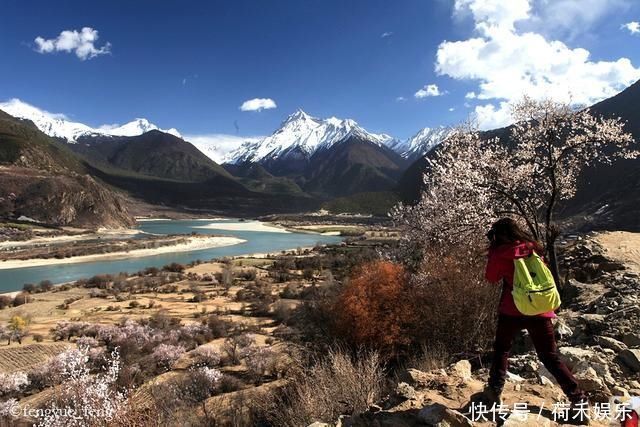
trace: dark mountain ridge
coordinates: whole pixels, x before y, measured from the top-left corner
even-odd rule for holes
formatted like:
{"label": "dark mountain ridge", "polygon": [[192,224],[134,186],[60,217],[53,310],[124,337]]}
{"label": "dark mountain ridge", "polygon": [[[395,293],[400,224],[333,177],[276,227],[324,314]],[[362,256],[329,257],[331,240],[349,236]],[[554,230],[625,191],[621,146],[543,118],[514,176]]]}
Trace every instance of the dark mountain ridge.
{"label": "dark mountain ridge", "polygon": [[33,123],[27,120],[20,120],[0,111],[0,200],[0,215],[9,219],[25,216],[44,223],[59,225],[73,225],[89,227],[120,227],[133,225],[134,221],[127,211],[123,198],[87,173],[86,165],[71,152],[66,145],[61,143],[39,131]]}

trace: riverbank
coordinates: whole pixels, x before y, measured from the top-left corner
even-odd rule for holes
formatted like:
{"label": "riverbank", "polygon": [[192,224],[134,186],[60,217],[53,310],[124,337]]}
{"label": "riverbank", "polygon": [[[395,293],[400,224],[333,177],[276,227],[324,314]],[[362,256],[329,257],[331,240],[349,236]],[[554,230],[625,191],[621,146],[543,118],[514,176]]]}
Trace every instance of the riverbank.
{"label": "riverbank", "polygon": [[285,228],[276,225],[264,223],[259,221],[243,221],[241,222],[215,223],[193,227],[199,229],[212,229],[230,231],[247,231],[260,232],[283,233],[292,233]]}
{"label": "riverbank", "polygon": [[116,252],[69,257],[60,259],[56,258],[45,259],[41,258],[36,258],[24,260],[8,260],[0,262],[0,270],[41,266],[46,266],[87,262],[125,259],[135,257],[143,257],[161,254],[194,251],[221,247],[235,245],[247,241],[242,239],[234,237],[218,236],[194,236],[192,237],[186,237],[187,241],[175,245],[163,246],[156,248],[136,249],[128,251]]}

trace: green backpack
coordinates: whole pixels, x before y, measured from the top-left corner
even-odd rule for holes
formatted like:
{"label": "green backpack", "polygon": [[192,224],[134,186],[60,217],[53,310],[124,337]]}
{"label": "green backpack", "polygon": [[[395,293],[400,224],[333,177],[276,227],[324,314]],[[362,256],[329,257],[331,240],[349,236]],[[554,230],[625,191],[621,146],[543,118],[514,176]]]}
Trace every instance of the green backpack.
{"label": "green backpack", "polygon": [[532,316],[547,312],[556,310],[561,304],[560,296],[551,272],[538,254],[532,251],[532,254],[526,257],[514,259],[514,270],[513,289],[512,293],[516,307],[523,315]]}

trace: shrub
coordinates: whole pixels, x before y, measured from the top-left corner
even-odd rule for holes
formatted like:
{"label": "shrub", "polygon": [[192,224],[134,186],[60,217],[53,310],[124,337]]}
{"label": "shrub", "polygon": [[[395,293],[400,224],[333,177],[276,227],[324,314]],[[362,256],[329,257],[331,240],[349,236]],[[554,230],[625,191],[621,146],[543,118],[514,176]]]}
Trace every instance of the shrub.
{"label": "shrub", "polygon": [[207,367],[200,367],[189,371],[182,385],[182,389],[181,398],[196,402],[200,402],[211,396],[215,391],[223,375],[219,370]]}
{"label": "shrub", "polygon": [[198,360],[199,363],[211,367],[219,365],[221,360],[220,354],[213,348],[209,346],[200,346],[194,350],[194,354]]}
{"label": "shrub", "polygon": [[224,288],[229,289],[233,284],[233,274],[231,266],[225,265],[222,271],[219,276],[218,280]]}
{"label": "shrub", "polygon": [[26,292],[21,292],[17,294],[13,300],[13,306],[15,307],[20,306],[24,304],[26,304],[32,301],[34,299]]}
{"label": "shrub", "polygon": [[39,283],[38,288],[38,290],[42,292],[45,292],[51,290],[53,287],[53,283],[49,280],[43,280]]}
{"label": "shrub", "polygon": [[300,367],[287,386],[260,400],[258,404],[263,417],[272,425],[291,427],[311,424],[316,421],[332,422],[342,414],[357,414],[366,410],[384,394],[384,367],[377,352],[362,352],[353,357],[342,351],[334,350],[329,352],[325,358],[318,361],[312,367]]}
{"label": "shrub", "polygon": [[250,269],[243,269],[239,276],[241,278],[244,280],[251,281],[256,279],[257,273],[256,269],[252,268]]}
{"label": "shrub", "polygon": [[226,339],[223,346],[223,350],[229,359],[230,363],[236,364],[240,363],[240,359],[247,354],[248,349],[255,343],[255,339],[253,335],[246,333],[235,335]]}
{"label": "shrub", "polygon": [[[88,426],[103,425],[106,418],[112,425],[128,425],[125,420],[128,404],[127,394],[117,389],[116,384],[120,368],[120,359],[118,353],[114,351],[108,358],[106,365],[100,373],[92,374],[88,364],[89,356],[87,347],[65,351],[56,357],[58,370],[62,386],[44,406],[73,409],[78,418],[73,419],[75,425],[84,425]],[[65,411],[52,411],[40,420],[42,425],[52,426],[63,425],[69,425],[69,419]]]}
{"label": "shrub", "polygon": [[249,351],[245,352],[244,360],[249,374],[254,380],[258,380],[267,374],[267,372],[273,373],[277,360],[277,354],[271,349],[267,347],[249,347]]}
{"label": "shrub", "polygon": [[0,372],[0,395],[4,396],[13,393],[15,393],[28,386],[30,382],[26,373],[22,372],[8,373],[4,373]]}
{"label": "shrub", "polygon": [[410,344],[410,323],[415,317],[407,283],[407,276],[404,269],[401,265],[385,261],[377,261],[364,264],[356,270],[351,279],[339,295],[332,311],[336,317],[336,329],[338,336],[344,338],[350,344],[357,346],[365,346],[383,351],[386,354],[395,354],[400,348]]}
{"label": "shrub", "polygon": [[[495,315],[501,287],[484,282],[484,257],[481,251],[470,251],[466,248],[451,247],[448,255],[430,256],[428,252],[418,271],[412,278],[411,291],[411,299],[416,308],[412,334],[418,345],[425,343],[432,348],[437,347],[449,354],[474,351],[481,351],[489,347],[494,337],[495,329]],[[482,247],[478,244],[472,247]]]}
{"label": "shrub", "polygon": [[233,322],[226,320],[215,314],[213,314],[208,316],[206,323],[214,338],[226,337],[233,326]]}
{"label": "shrub", "polygon": [[13,298],[10,297],[5,295],[0,295],[0,309],[3,309],[12,305],[13,303]]}
{"label": "shrub", "polygon": [[161,344],[160,343],[152,353],[152,358],[158,367],[162,370],[169,370],[172,366],[186,351],[184,347],[179,345]]}
{"label": "shrub", "polygon": [[162,268],[164,272],[165,271],[169,272],[180,273],[184,272],[185,268],[185,266],[184,265],[179,263],[173,262],[172,264],[166,265]]}

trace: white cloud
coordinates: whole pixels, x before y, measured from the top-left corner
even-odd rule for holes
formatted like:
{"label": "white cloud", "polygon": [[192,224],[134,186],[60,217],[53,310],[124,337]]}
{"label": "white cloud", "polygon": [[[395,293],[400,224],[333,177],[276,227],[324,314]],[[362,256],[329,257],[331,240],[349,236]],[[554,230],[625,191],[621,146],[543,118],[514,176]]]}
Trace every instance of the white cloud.
{"label": "white cloud", "polygon": [[554,33],[552,34],[566,33],[570,39],[574,39],[579,34],[589,31],[591,27],[604,17],[613,13],[619,10],[625,10],[629,8],[633,0],[535,0],[535,9],[533,13],[532,19],[534,26],[543,30],[545,34]]}
{"label": "white cloud", "polygon": [[455,108],[453,107],[451,107],[447,110],[450,112],[456,111],[455,110]]}
{"label": "white cloud", "polygon": [[[640,69],[635,67],[627,57],[611,61],[593,61],[590,57],[590,52],[582,48],[571,48],[561,41],[546,39],[543,35],[532,32],[521,32],[516,29],[516,22],[532,19],[531,4],[529,0],[516,0],[505,2],[498,0],[456,0],[455,7],[456,13],[472,13],[477,35],[466,40],[441,43],[437,51],[435,68],[437,73],[459,80],[478,81],[478,88],[474,93],[477,99],[496,101],[498,106],[491,104],[476,107],[479,124],[484,128],[507,125],[509,121],[509,107],[511,103],[520,99],[525,94],[535,98],[550,97],[559,100],[588,105],[614,95],[640,78]],[[467,93],[469,99],[474,97]]]}
{"label": "white cloud", "polygon": [[256,98],[245,101],[240,107],[240,111],[260,111],[264,109],[273,109],[277,107],[277,106],[274,100],[270,98]]}
{"label": "white cloud", "polygon": [[393,35],[393,32],[385,32],[381,34],[381,38],[385,38],[389,37]]}
{"label": "white cloud", "polygon": [[402,96],[398,96],[396,99],[397,102],[405,102],[406,100],[406,98]]}
{"label": "white cloud", "polygon": [[59,51],[68,52],[74,52],[79,59],[84,60],[90,59],[100,55],[110,53],[111,44],[107,42],[100,48],[95,47],[95,42],[99,39],[98,31],[90,27],[84,27],[79,32],[76,30],[63,30],[58,37],[51,39],[45,39],[39,36],[35,38],[36,47],[36,51],[40,53],[50,53]]}
{"label": "white cloud", "polygon": [[414,95],[414,97],[420,99],[428,97],[435,97],[444,95],[447,92],[442,92],[436,84],[428,84],[422,88],[417,91]]}
{"label": "white cloud", "polygon": [[640,22],[634,21],[621,25],[623,26],[621,27],[627,30],[632,34],[636,34],[640,33]]}
{"label": "white cloud", "polygon": [[477,96],[475,92],[471,91],[466,93],[465,96],[466,99],[475,99]]}
{"label": "white cloud", "polygon": [[193,134],[189,135],[184,135],[184,139],[191,143],[203,153],[216,162],[220,164],[228,160],[227,155],[231,152],[239,147],[246,142],[255,142],[264,138],[262,137],[243,137],[235,135],[223,134]]}

